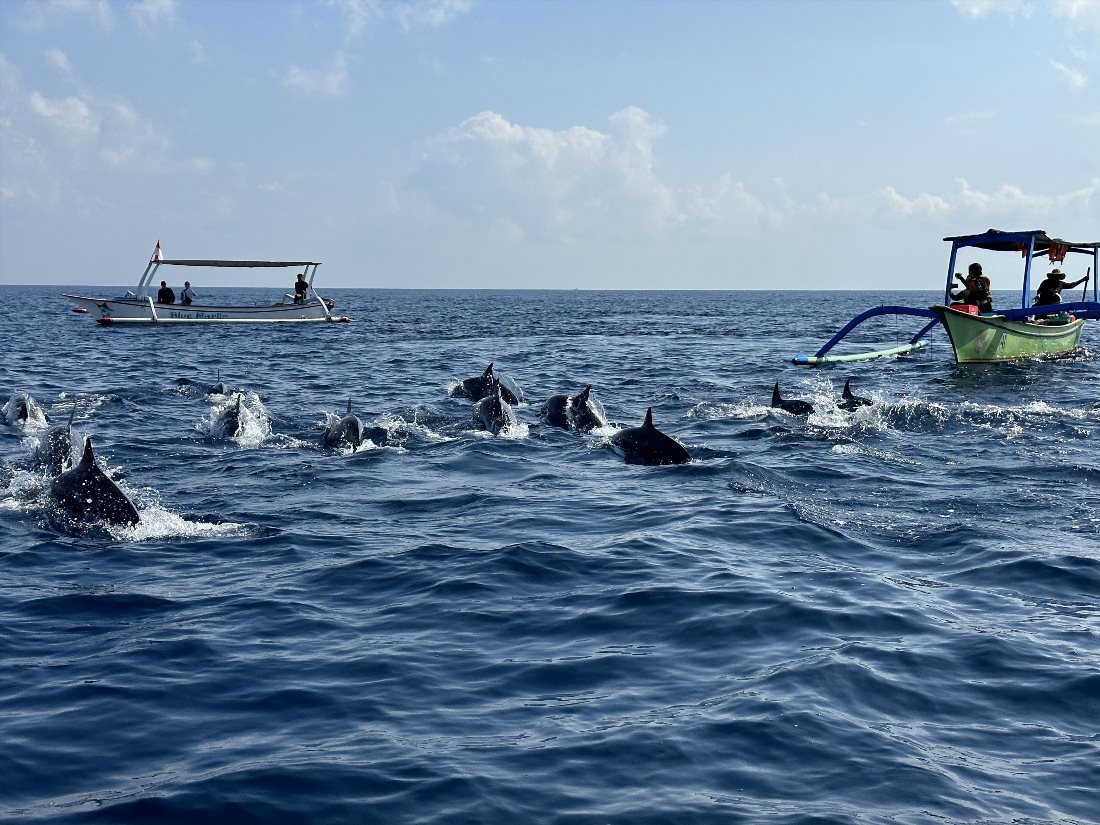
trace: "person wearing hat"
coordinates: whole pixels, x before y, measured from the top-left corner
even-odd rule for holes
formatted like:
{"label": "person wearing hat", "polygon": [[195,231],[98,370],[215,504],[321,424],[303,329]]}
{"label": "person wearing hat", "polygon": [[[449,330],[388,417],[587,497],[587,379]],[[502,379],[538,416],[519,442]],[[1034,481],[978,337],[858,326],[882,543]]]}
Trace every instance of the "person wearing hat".
{"label": "person wearing hat", "polygon": [[969,264],[967,276],[964,280],[958,272],[954,277],[964,283],[965,289],[951,294],[952,299],[963,303],[976,305],[979,312],[992,312],[991,280],[983,274],[981,263],[976,263]]}
{"label": "person wearing hat", "polygon": [[184,287],[180,294],[181,304],[186,305],[191,305],[197,296],[194,290],[192,289],[189,281],[184,281]]}
{"label": "person wearing hat", "polygon": [[1065,274],[1058,268],[1054,268],[1040,284],[1033,302],[1033,306],[1040,306],[1056,304],[1061,302],[1060,292],[1064,288],[1073,288],[1082,284],[1088,280],[1088,275],[1073,283],[1065,283]]}

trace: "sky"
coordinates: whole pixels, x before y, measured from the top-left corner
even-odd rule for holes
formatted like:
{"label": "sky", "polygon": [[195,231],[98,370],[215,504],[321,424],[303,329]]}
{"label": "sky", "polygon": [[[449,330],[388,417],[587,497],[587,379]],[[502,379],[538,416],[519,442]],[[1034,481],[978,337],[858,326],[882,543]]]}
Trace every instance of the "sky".
{"label": "sky", "polygon": [[[943,289],[949,249],[942,237],[997,229],[1041,229],[1072,241],[1100,241],[1100,0],[773,0],[582,0],[0,0],[0,284],[135,285],[158,240],[166,257],[322,261],[317,286],[404,288],[718,289]],[[996,260],[985,266],[997,289],[1017,287],[1019,260]],[[234,285],[279,283],[280,270],[249,270]],[[196,286],[224,278],[225,270],[185,271]]]}

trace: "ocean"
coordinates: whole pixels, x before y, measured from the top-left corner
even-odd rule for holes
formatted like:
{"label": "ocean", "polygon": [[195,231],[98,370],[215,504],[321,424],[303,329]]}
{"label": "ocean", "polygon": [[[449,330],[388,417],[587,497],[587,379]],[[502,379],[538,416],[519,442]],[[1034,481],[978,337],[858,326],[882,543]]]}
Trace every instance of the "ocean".
{"label": "ocean", "polygon": [[[61,823],[1097,823],[1100,808],[1100,324],[1090,323],[1072,359],[957,368],[942,330],[914,356],[824,368],[794,367],[791,356],[811,353],[854,314],[879,303],[929,306],[937,293],[325,290],[351,324],[106,328],[72,312],[59,287],[0,287],[0,404],[19,391],[33,395],[53,423],[73,422],[142,514],[133,528],[77,523],[58,512],[34,452],[43,427],[0,425],[0,822]],[[518,429],[500,437],[473,429],[470,402],[447,393],[491,363],[523,393]],[[630,464],[607,441],[618,428],[638,425],[650,407],[657,427],[688,447],[691,464],[659,467]],[[539,422],[542,401],[591,385],[612,426],[581,436]],[[350,400],[363,422],[387,428],[387,447],[328,448],[320,434]],[[218,378],[242,393],[242,429],[230,439],[215,424],[228,399],[205,394]],[[903,343],[916,318],[861,331],[855,349]],[[807,419],[769,407],[774,382],[785,395],[814,403]],[[835,406],[845,380],[874,403],[849,414]],[[285,290],[224,290],[241,301],[274,299]]]}

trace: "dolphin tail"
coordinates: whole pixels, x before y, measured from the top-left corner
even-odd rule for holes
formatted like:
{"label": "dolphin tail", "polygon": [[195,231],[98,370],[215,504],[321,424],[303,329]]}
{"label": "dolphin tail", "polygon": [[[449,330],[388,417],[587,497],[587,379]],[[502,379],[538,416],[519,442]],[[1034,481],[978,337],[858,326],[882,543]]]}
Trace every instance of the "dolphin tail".
{"label": "dolphin tail", "polygon": [[772,396],[771,406],[776,407],[781,405],[782,399],[780,394],[778,382],[774,384]]}
{"label": "dolphin tail", "polygon": [[651,407],[647,409],[647,411],[644,422],[643,421],[643,426],[649,428],[656,428],[653,422],[652,409]]}

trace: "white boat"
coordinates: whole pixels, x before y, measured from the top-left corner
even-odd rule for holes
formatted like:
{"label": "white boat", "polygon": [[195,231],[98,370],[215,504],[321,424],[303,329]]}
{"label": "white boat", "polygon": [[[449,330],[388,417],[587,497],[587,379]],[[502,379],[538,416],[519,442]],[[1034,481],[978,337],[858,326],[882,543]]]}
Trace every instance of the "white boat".
{"label": "white boat", "polygon": [[[347,322],[349,318],[331,314],[333,303],[317,294],[312,287],[319,263],[308,261],[253,261],[231,260],[159,259],[154,258],[149,262],[135,290],[119,297],[102,298],[65,294],[79,308],[85,309],[101,324],[196,323]],[[257,305],[222,305],[202,303],[182,304],[157,303],[151,294],[160,266],[236,268],[302,268],[310,286],[302,303],[294,303],[293,296],[285,295],[277,303]]]}

